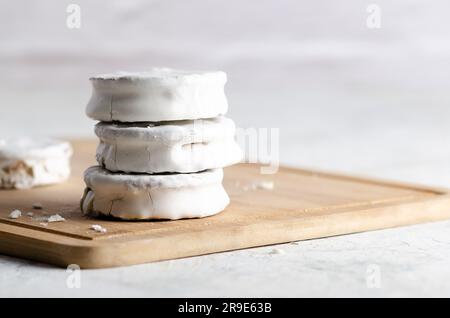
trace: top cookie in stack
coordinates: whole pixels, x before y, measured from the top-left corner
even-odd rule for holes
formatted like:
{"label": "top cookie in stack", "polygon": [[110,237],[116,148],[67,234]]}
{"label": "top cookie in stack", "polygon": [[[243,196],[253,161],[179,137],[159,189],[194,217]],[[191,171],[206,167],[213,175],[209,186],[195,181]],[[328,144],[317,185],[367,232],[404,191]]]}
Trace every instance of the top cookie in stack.
{"label": "top cookie in stack", "polygon": [[224,88],[227,78],[225,72],[194,72],[178,71],[165,68],[161,69],[154,69],[148,72],[134,73],[122,72],[95,76],[90,79],[93,86],[93,95],[87,107],[87,115],[94,120],[110,122],[110,121],[129,122],[153,122],[187,120],[206,118],[212,118],[226,113],[228,109],[228,103],[224,92]]}
{"label": "top cookie in stack", "polygon": [[172,219],[202,217],[218,213],[228,205],[229,199],[222,186],[223,167],[239,162],[243,155],[234,138],[235,126],[232,120],[223,116],[227,112],[228,104],[224,92],[226,74],[222,72],[189,72],[166,69],[155,69],[149,72],[104,74],[91,78],[93,93],[87,108],[87,115],[93,119],[100,121],[95,130],[100,142],[97,151],[97,160],[100,166],[88,169],[85,174],[87,188],[81,204],[84,214],[109,215],[124,219]]}

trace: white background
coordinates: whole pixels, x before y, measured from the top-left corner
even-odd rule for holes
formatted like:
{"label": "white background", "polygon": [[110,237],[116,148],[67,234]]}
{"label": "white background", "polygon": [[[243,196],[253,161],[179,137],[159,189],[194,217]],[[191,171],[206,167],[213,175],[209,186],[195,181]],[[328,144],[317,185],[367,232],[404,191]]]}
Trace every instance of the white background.
{"label": "white background", "polygon": [[[285,164],[354,173],[450,187],[450,93],[450,2],[417,0],[376,1],[382,10],[380,30],[366,28],[367,7],[371,2],[357,0],[323,1],[274,0],[180,1],[75,1],[81,8],[81,29],[67,29],[66,22],[68,1],[2,1],[0,16],[0,137],[27,134],[71,137],[92,136],[93,123],[84,116],[84,108],[90,96],[89,75],[120,70],[144,70],[157,66],[190,69],[219,69],[228,72],[229,115],[242,127],[280,127],[280,160]],[[110,294],[167,295],[208,295],[213,289],[217,295],[234,295],[240,287],[243,295],[342,295],[342,288],[349,286],[348,295],[374,295],[366,288],[364,278],[366,265],[377,260],[390,280],[376,295],[442,294],[450,292],[450,288],[443,284],[450,276],[446,246],[450,245],[449,224],[443,223],[314,241],[290,247],[289,254],[268,262],[264,268],[258,267],[260,260],[251,253],[265,253],[264,249],[148,265],[128,269],[89,272],[92,286],[107,286]],[[23,277],[41,277],[26,284],[41,283],[63,278],[66,273],[3,257],[1,283],[12,288],[8,291],[2,288],[0,294],[7,295],[33,293],[32,285],[26,287]],[[269,270],[277,271],[280,266],[284,269],[272,277],[267,289],[263,288]],[[219,273],[224,276],[211,286],[208,282]],[[83,292],[96,294],[94,287]],[[25,287],[13,287],[20,280]],[[188,272],[192,278],[180,279]],[[282,289],[281,282],[292,285]],[[356,245],[361,252],[353,252]]]}
{"label": "white background", "polygon": [[369,29],[366,25],[368,2],[357,0],[325,1],[272,0],[184,1],[77,1],[81,8],[81,29],[70,29],[66,27],[68,1],[17,1],[2,1],[0,15],[0,136],[35,134],[58,136],[92,136],[93,122],[85,117],[84,108],[91,94],[88,77],[97,73],[119,70],[144,70],[156,66],[190,69],[221,69],[229,74],[227,93],[230,104],[230,114],[240,127],[277,127],[281,129],[280,156],[283,163],[382,176],[439,185],[450,185],[450,153],[446,138],[450,133],[448,122],[450,99],[448,92],[450,80],[450,3],[444,0],[434,1],[432,6],[423,0],[377,1],[382,11],[381,29]]}

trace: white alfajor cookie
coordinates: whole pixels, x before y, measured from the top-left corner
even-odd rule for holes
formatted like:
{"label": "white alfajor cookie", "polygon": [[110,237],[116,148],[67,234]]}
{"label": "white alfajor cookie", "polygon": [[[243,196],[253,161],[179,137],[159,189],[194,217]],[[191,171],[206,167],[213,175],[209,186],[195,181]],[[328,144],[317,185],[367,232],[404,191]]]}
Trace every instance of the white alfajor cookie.
{"label": "white alfajor cookie", "polygon": [[173,220],[185,218],[198,218],[213,215],[222,211],[229,203],[229,198],[222,185],[223,169],[207,170],[202,172],[187,174],[164,174],[158,175],[113,173],[97,166],[88,169],[85,173],[85,180],[87,187],[81,201],[81,209],[83,213],[94,216],[103,215],[129,220],[162,219],[168,219]]}
{"label": "white alfajor cookie", "polygon": [[70,176],[70,158],[72,154],[72,149],[70,144],[66,142],[50,139],[21,137],[23,138],[0,139],[0,188],[6,188],[27,189],[36,186],[58,183],[65,181]]}
{"label": "white alfajor cookie", "polygon": [[206,118],[210,118],[227,113],[228,105],[223,89],[227,79],[225,72],[192,72],[180,71],[163,68],[161,69],[154,69],[148,72],[133,73],[123,72],[95,76],[90,79],[93,86],[92,96],[88,104],[86,113],[90,118],[100,121],[143,122],[152,122]]}
{"label": "white alfajor cookie", "polygon": [[174,172],[186,173],[225,167],[239,162],[242,158],[243,154],[235,140],[235,124],[231,119],[220,116],[216,118],[202,120],[135,124],[101,123],[97,124],[95,131],[100,140],[97,150],[97,160],[100,165],[111,171],[117,171],[137,173],[151,173]]}

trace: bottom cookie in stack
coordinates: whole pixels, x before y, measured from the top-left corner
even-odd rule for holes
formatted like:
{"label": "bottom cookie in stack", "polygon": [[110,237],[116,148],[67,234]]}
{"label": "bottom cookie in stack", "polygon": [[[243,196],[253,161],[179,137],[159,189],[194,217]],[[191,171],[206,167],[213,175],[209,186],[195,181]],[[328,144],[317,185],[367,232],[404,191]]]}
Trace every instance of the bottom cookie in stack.
{"label": "bottom cookie in stack", "polygon": [[84,214],[94,216],[104,215],[126,220],[165,219],[173,220],[187,218],[199,218],[213,215],[223,211],[230,201],[228,196],[222,184],[223,176],[223,169],[215,169],[192,173],[144,174],[113,173],[97,165],[86,170],[84,178],[87,187],[81,201],[81,209]]}

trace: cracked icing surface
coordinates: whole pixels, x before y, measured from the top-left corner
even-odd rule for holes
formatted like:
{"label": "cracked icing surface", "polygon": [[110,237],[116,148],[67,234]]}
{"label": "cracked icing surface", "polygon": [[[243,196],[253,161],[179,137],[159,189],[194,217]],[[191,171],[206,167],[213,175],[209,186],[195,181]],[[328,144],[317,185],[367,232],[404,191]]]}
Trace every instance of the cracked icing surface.
{"label": "cracked icing surface", "polygon": [[154,68],[150,71],[136,72],[120,71],[113,73],[100,74],[89,78],[92,80],[146,80],[150,79],[159,80],[167,80],[173,78],[177,78],[182,77],[186,79],[192,78],[194,81],[196,77],[213,73],[221,74],[226,75],[222,72],[192,71],[180,70],[176,70],[168,68]]}
{"label": "cracked icing surface", "polygon": [[72,154],[72,149],[69,143],[50,139],[42,139],[23,137],[22,138],[4,139],[0,139],[0,188],[4,188],[27,189],[35,186],[52,184],[64,181],[70,176],[70,158]]}
{"label": "cracked icing surface", "polygon": [[0,160],[25,159],[46,159],[50,157],[69,157],[72,153],[72,149],[69,143],[48,138],[19,137],[19,138],[0,139]]}
{"label": "cracked icing surface", "polygon": [[174,70],[166,68],[156,68],[146,72],[120,72],[95,76],[90,78],[93,88],[93,93],[86,110],[87,115],[93,119],[101,121],[140,122],[147,121],[152,122],[216,117],[227,112],[228,106],[224,91],[224,86],[227,80],[225,72],[194,72]]}
{"label": "cracked icing surface", "polygon": [[223,173],[222,169],[209,170],[197,173],[183,174],[170,174],[156,175],[136,174],[130,175],[118,173],[112,173],[100,167],[96,166],[88,169],[85,173],[85,182],[87,187],[80,204],[83,213],[95,216],[105,215],[123,219],[174,219],[204,217],[219,213],[229,204],[229,198],[222,185]]}
{"label": "cracked icing surface", "polygon": [[100,140],[97,150],[97,160],[99,164],[112,171],[118,171],[144,173],[179,172],[193,172],[216,168],[220,168],[237,163],[242,159],[243,154],[235,140],[235,124],[231,119],[220,116],[216,118],[201,120],[190,120],[174,122],[121,124],[117,123],[100,123],[96,125],[95,131]]}

